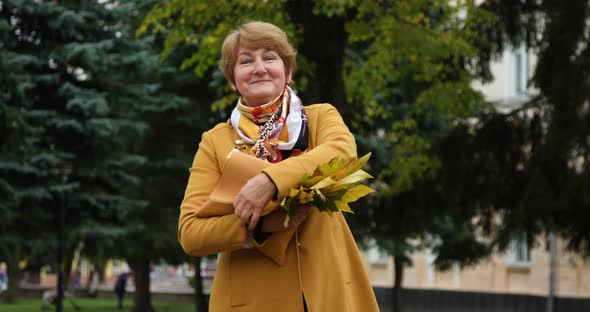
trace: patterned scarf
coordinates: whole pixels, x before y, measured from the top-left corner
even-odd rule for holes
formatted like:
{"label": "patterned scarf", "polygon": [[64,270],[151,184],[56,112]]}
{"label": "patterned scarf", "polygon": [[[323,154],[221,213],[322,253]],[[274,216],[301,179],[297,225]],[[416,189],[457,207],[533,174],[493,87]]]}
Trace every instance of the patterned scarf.
{"label": "patterned scarf", "polygon": [[264,159],[273,163],[278,162],[294,153],[299,153],[303,151],[307,148],[307,120],[301,101],[289,87],[287,86],[283,92],[275,99],[266,104],[256,107],[249,107],[242,104],[240,99],[234,109],[230,118],[232,125],[242,140],[246,143],[252,145],[251,151],[257,158]]}

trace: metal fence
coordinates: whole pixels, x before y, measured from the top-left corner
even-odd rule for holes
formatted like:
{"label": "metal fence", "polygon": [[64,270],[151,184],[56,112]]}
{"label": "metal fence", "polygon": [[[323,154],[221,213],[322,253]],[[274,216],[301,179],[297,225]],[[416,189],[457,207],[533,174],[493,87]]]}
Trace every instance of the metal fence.
{"label": "metal fence", "polygon": [[[539,296],[510,294],[468,292],[436,290],[410,289],[403,289],[401,293],[401,303],[403,312],[547,312],[547,298]],[[575,298],[564,298],[558,297],[554,299],[554,310],[551,312],[590,312],[590,298],[581,299]],[[391,311],[391,288],[382,288],[376,287],[374,289],[380,308],[382,312],[387,312]]]}

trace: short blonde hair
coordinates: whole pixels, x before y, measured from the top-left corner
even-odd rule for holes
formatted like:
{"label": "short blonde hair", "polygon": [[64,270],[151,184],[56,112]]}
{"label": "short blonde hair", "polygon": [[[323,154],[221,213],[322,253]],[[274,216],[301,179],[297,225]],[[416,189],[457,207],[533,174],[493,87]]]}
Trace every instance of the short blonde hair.
{"label": "short blonde hair", "polygon": [[255,21],[251,21],[240,25],[237,30],[231,31],[226,37],[222,46],[220,65],[228,82],[235,83],[234,69],[240,47],[253,48],[262,48],[271,49],[279,54],[285,66],[285,73],[288,73],[289,69],[295,67],[296,63],[296,51],[289,42],[286,33],[278,27],[270,23]]}

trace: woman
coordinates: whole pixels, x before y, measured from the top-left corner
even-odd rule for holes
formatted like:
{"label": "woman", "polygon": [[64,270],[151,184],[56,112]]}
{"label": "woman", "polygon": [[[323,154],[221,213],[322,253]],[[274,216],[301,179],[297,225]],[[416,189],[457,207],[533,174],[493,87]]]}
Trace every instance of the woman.
{"label": "woman", "polygon": [[[211,292],[210,311],[377,311],[378,307],[358,250],[342,213],[327,214],[302,206],[286,229],[283,225],[285,211],[279,207],[262,217],[263,208],[271,201],[280,202],[291,187],[295,187],[304,173],[312,173],[318,165],[327,162],[336,156],[349,158],[357,155],[355,141],[336,109],[328,104],[319,104],[303,107],[300,100],[290,88],[296,53],[289,43],[286,34],[276,26],[261,22],[250,22],[242,25],[226,37],[222,47],[221,66],[230,85],[241,96],[229,120],[204,133],[192,166],[179,220],[179,240],[186,253],[196,257],[220,252],[219,260]],[[222,175],[227,156],[234,149],[273,163],[248,181],[234,198],[234,214],[204,218],[197,216],[197,211],[203,206]]]}

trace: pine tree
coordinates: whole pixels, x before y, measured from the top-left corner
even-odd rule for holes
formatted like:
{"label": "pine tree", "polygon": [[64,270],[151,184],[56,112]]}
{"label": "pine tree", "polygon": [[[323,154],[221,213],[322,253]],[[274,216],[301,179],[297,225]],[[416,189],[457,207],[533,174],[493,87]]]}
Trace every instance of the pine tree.
{"label": "pine tree", "polygon": [[[534,246],[548,233],[553,232],[561,235],[567,242],[569,249],[584,256],[590,255],[589,215],[590,197],[588,191],[590,183],[590,112],[588,104],[590,99],[590,47],[587,43],[590,3],[586,0],[567,1],[537,0],[514,1],[495,0],[482,3],[482,7],[492,13],[496,18],[477,29],[480,35],[480,61],[476,65],[480,72],[489,74],[489,59],[503,51],[524,43],[528,50],[536,54],[538,60],[529,83],[533,90],[531,100],[508,113],[496,112],[483,116],[477,128],[465,123],[450,136],[448,142],[457,152],[448,156],[462,161],[467,165],[455,168],[460,176],[472,177],[456,184],[463,189],[471,189],[473,195],[478,197],[482,220],[499,249],[504,249],[512,239],[525,233],[530,247]],[[493,221],[501,214],[501,221]]]}
{"label": "pine tree", "polygon": [[[7,88],[1,90],[2,131],[0,137],[3,154],[0,159],[2,206],[1,230],[15,235],[3,235],[0,244],[3,259],[13,259],[8,268],[17,269],[16,263],[25,257],[34,257],[32,243],[45,247],[37,251],[55,253],[60,208],[66,208],[66,255],[64,271],[68,272],[76,248],[100,265],[108,257],[125,257],[136,273],[135,311],[151,311],[149,270],[151,262],[165,260],[177,263],[186,260],[176,240],[178,210],[191,163],[201,132],[211,125],[209,105],[211,101],[208,82],[198,83],[190,73],[180,73],[173,65],[160,63],[158,39],[153,37],[135,38],[133,32],[150,2],[84,1],[39,2],[35,1],[3,1],[1,10],[0,33],[3,39],[1,80]],[[17,282],[17,270],[9,280]]]}
{"label": "pine tree", "polygon": [[[0,159],[2,174],[2,188],[7,197],[14,199],[3,206],[3,213],[11,217],[1,221],[15,237],[12,242],[2,242],[3,257],[16,257],[16,262],[31,254],[21,246],[28,241],[41,241],[47,253],[56,251],[60,209],[65,209],[65,243],[66,247],[65,272],[69,270],[74,250],[82,239],[93,239],[93,243],[102,244],[127,232],[124,225],[130,209],[144,205],[142,201],[125,196],[126,189],[139,183],[140,178],[130,173],[130,169],[144,163],[145,157],[133,153],[131,148],[142,136],[148,125],[138,120],[141,110],[153,103],[150,97],[157,89],[157,84],[146,82],[145,76],[158,61],[156,56],[151,58],[140,49],[149,43],[148,39],[130,43],[120,36],[126,31],[124,21],[129,7],[110,7],[108,3],[88,1],[41,2],[37,1],[2,1],[0,31],[3,39],[2,66],[10,70],[2,71],[9,88],[2,90],[2,117],[5,121],[1,136],[3,153]],[[20,248],[21,254],[15,253],[14,248]],[[16,276],[11,276],[12,281],[17,281]]]}
{"label": "pine tree", "polygon": [[26,68],[39,61],[35,57],[16,53],[11,50],[19,44],[10,35],[10,22],[3,18],[0,22],[0,30],[2,37],[0,55],[0,121],[0,227],[2,234],[0,240],[0,258],[7,263],[9,282],[7,291],[3,296],[3,301],[10,302],[15,300],[19,271],[18,262],[26,255],[42,245],[49,243],[47,239],[35,234],[48,230],[45,226],[50,220],[54,209],[55,195],[60,186],[56,173],[51,171],[46,167],[59,165],[63,160],[62,155],[41,150],[39,143],[44,130],[33,121],[48,114],[33,107],[29,99],[35,82],[26,72]]}

